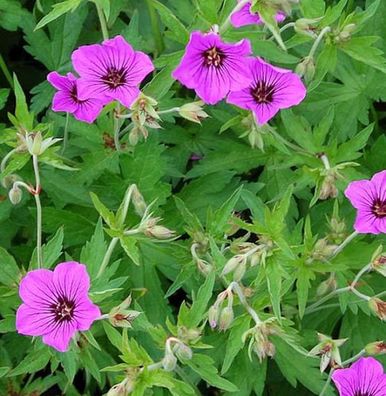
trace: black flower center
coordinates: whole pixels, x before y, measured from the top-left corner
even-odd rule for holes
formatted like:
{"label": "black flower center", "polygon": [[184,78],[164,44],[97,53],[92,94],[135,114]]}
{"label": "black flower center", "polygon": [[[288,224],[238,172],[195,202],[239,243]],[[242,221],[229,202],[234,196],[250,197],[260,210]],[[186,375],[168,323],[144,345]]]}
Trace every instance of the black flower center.
{"label": "black flower center", "polygon": [[258,82],[254,88],[251,88],[251,94],[256,102],[260,104],[264,103],[267,104],[272,103],[273,99],[274,91],[274,85],[267,85],[265,81],[261,80],[262,81],[258,81]]}
{"label": "black flower center", "polygon": [[76,103],[81,104],[85,102],[87,102],[87,100],[80,100],[78,97],[77,91],[77,87],[74,83],[73,85],[70,92],[70,96],[72,100]]}
{"label": "black flower center", "polygon": [[108,85],[111,89],[114,89],[125,84],[126,80],[126,72],[124,68],[116,69],[118,68],[112,67],[108,69],[108,71],[106,75],[102,77],[102,81]]}
{"label": "black flower center", "polygon": [[222,51],[215,47],[212,47],[204,52],[203,57],[204,55],[204,64],[207,66],[213,66],[217,68],[221,66],[226,56]]}
{"label": "black flower center", "polygon": [[67,322],[71,321],[74,316],[75,302],[72,300],[70,300],[65,297],[59,297],[57,303],[51,305],[51,310],[53,311],[51,312],[55,314],[55,321],[60,323],[65,321]]}
{"label": "black flower center", "polygon": [[378,198],[373,202],[373,204],[371,210],[374,215],[378,218],[382,218],[386,217],[386,200],[382,200]]}

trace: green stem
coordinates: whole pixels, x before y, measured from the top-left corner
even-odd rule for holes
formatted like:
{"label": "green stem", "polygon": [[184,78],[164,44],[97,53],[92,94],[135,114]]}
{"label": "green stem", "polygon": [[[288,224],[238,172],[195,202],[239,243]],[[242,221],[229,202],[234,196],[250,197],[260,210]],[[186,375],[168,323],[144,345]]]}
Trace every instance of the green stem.
{"label": "green stem", "polygon": [[240,302],[244,307],[246,310],[250,315],[257,325],[261,324],[261,320],[256,312],[248,303],[238,283],[234,281],[228,287],[228,289],[235,292],[239,298]]}
{"label": "green stem", "polygon": [[355,230],[354,232],[347,237],[333,252],[329,259],[331,259],[338,255],[357,235],[359,235]]}
{"label": "green stem", "polygon": [[12,89],[14,89],[13,79],[9,70],[1,54],[0,55],[0,68],[2,71],[5,77],[11,88]]}
{"label": "green stem", "polygon": [[327,390],[332,378],[332,375],[334,371],[334,369],[332,368],[329,373],[328,377],[325,384],[320,393],[319,396],[323,396]]}
{"label": "green stem", "polygon": [[96,7],[99,20],[102,32],[103,38],[105,40],[109,39],[109,37],[106,20],[104,15],[103,11],[98,2],[95,2]]}
{"label": "green stem", "polygon": [[42,208],[40,198],[41,187],[39,170],[38,161],[38,157],[35,155],[33,155],[33,165],[35,177],[35,183],[34,196],[36,205],[37,213],[37,244],[36,248],[37,252],[37,256],[38,268],[42,268],[43,264],[42,249]]}
{"label": "green stem", "polygon": [[325,35],[331,31],[331,28],[328,26],[323,29],[322,30],[318,36],[313,44],[313,45],[308,56],[311,58],[313,58],[318,47],[322,40]]}
{"label": "green stem", "polygon": [[152,0],[145,0],[149,11],[149,14],[152,30],[156,48],[157,55],[158,54],[162,53],[164,46],[163,38],[162,38],[160,26],[158,16],[154,7],[152,3]]}
{"label": "green stem", "polygon": [[120,138],[120,120],[118,116],[118,115],[120,111],[120,105],[118,102],[115,111],[113,111],[114,123],[114,144],[117,151],[121,151]]}
{"label": "green stem", "polygon": [[66,117],[64,131],[63,144],[62,149],[62,153],[64,153],[66,149],[68,143],[69,133],[68,131],[69,123],[70,116],[69,113],[66,113]]}
{"label": "green stem", "polygon": [[104,257],[98,272],[96,276],[96,278],[98,278],[102,275],[110,260],[113,252],[116,245],[119,240],[119,238],[115,237],[110,241],[110,243]]}
{"label": "green stem", "polygon": [[11,157],[13,154],[17,152],[17,148],[15,148],[10,151],[10,152],[7,153],[1,162],[0,167],[0,172],[3,172],[5,170],[6,166],[6,165],[8,161]]}
{"label": "green stem", "polygon": [[337,289],[331,292],[313,304],[306,308],[305,313],[306,314],[312,313],[314,309],[318,307],[324,303],[325,302],[339,294],[346,292],[351,290],[351,287],[349,285],[348,287]]}

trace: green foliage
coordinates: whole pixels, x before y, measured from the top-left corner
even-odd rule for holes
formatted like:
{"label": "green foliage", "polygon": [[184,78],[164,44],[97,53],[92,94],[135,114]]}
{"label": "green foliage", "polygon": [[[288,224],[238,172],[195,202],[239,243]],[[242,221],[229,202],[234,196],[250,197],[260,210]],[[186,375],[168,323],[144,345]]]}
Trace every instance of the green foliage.
{"label": "green foliage", "polygon": [[[0,27],[4,38],[1,49],[0,69],[6,78],[0,79],[0,157],[2,161],[0,179],[0,394],[31,396],[39,394],[99,395],[124,383],[126,394],[166,396],[220,395],[261,396],[315,395],[336,396],[336,390],[319,368],[320,358],[307,353],[318,344],[317,333],[348,340],[340,349],[344,364],[373,341],[384,341],[384,323],[372,313],[366,301],[348,289],[358,273],[386,243],[385,234],[356,236],[343,250],[337,249],[353,231],[355,210],[343,194],[349,182],[371,178],[373,174],[385,169],[386,33],[384,0],[314,0],[290,1],[252,0],[252,10],[259,13],[265,24],[233,28],[228,17],[239,3],[235,0],[97,0],[35,1],[0,0]],[[206,32],[213,28],[227,42],[249,39],[253,54],[278,67],[301,71],[299,65],[311,57],[311,70],[303,74],[308,96],[297,106],[283,110],[266,125],[257,128],[249,112],[222,102],[214,106],[202,105],[207,116],[193,122],[181,117],[181,107],[198,100],[192,91],[176,82],[171,74],[181,60],[192,31]],[[152,101],[153,116],[145,115],[146,132],[133,143],[135,105],[131,110],[108,103],[95,122],[88,124],[50,109],[55,91],[46,79],[48,72],[72,73],[71,54],[78,46],[103,42],[104,24],[110,37],[120,34],[138,51],[146,52],[156,67],[139,88]],[[61,353],[44,344],[40,337],[28,337],[17,333],[16,312],[21,303],[17,288],[26,272],[38,269],[38,214],[37,197],[42,202],[42,254],[44,270],[53,270],[59,262],[76,261],[85,264],[90,278],[89,298],[99,306],[103,316],[86,331],[77,332],[67,352]],[[385,299],[384,277],[375,271],[366,271],[354,287],[363,295]],[[69,137],[66,147],[59,141],[38,155],[39,180],[25,137],[63,138],[66,130]],[[14,206],[8,198],[12,187],[21,189],[20,202]],[[275,17],[278,9],[286,11],[287,19],[279,24]],[[113,139],[119,125],[121,151]]]}

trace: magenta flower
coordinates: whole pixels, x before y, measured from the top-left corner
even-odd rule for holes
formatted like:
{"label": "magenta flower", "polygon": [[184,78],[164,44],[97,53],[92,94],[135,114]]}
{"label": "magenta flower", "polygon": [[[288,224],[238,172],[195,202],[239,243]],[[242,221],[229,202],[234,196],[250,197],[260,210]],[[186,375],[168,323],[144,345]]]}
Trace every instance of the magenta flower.
{"label": "magenta flower", "polygon": [[215,104],[224,98],[232,90],[239,90],[248,86],[251,80],[246,64],[248,63],[247,56],[251,54],[251,48],[249,40],[243,40],[234,44],[223,42],[218,34],[214,33],[203,34],[197,31],[192,33],[184,55],[178,67],[173,71],[172,76],[190,89],[194,89],[199,97],[207,104]]}
{"label": "magenta flower", "polygon": [[[234,12],[231,16],[230,20],[232,25],[237,28],[248,25],[257,24],[264,24],[260,17],[259,13],[251,12],[251,2],[247,2],[239,11]],[[286,14],[282,12],[278,12],[275,17],[279,23],[285,20]],[[238,0],[239,3],[242,0]]]}
{"label": "magenta flower", "polygon": [[88,296],[90,282],[85,265],[74,262],[65,262],[60,264],[52,271],[45,269],[31,270],[22,280],[19,287],[19,294],[23,302],[19,307],[16,314],[16,326],[18,333],[31,336],[43,336],[42,341],[61,352],[67,351],[71,339],[78,330],[83,331],[88,330],[93,322],[101,315],[99,308],[91,302]]}
{"label": "magenta flower", "polygon": [[78,83],[78,95],[80,99],[85,99],[89,97],[96,97],[106,104],[114,100],[118,101],[127,107],[130,107],[140,93],[138,86],[147,75],[155,69],[151,60],[145,53],[138,51],[134,51],[132,47],[128,44],[122,36],[117,36],[109,40],[105,40],[102,45],[98,44],[82,46],[73,52],[72,57],[73,66],[80,76]]}
{"label": "magenta flower", "polygon": [[56,112],[61,111],[72,113],[77,120],[92,123],[98,116],[103,107],[103,103],[97,98],[89,98],[82,100],[78,99],[77,84],[77,79],[72,73],[68,73],[67,76],[62,76],[56,72],[52,72],[48,74],[47,79],[58,91],[54,96],[52,106],[52,110]]}
{"label": "magenta flower", "polygon": [[383,366],[375,359],[371,357],[365,358],[361,357],[359,360],[352,364],[350,368],[342,369],[336,369],[332,375],[332,378],[339,392],[339,396],[386,396],[386,375],[383,371]]}
{"label": "magenta flower", "polygon": [[260,125],[267,123],[280,109],[288,108],[298,104],[306,97],[306,89],[299,76],[289,70],[275,67],[258,58],[254,58],[250,63],[250,73],[253,79],[251,84],[246,88],[237,92],[231,92],[227,98],[227,102],[242,108],[253,111],[256,117],[257,121]]}
{"label": "magenta flower", "polygon": [[350,200],[352,205],[358,210],[354,226],[355,230],[360,233],[371,233],[373,234],[386,233],[386,170],[374,174],[371,180],[363,180],[351,182],[345,191],[346,197]]}

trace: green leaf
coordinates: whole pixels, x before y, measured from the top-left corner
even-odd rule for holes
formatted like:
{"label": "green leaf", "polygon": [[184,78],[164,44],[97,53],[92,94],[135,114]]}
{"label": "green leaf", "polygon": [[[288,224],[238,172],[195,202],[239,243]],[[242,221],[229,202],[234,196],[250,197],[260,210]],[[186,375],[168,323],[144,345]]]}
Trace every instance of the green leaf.
{"label": "green leaf", "polygon": [[265,269],[268,290],[271,301],[273,311],[278,320],[281,321],[281,305],[280,307],[282,281],[281,270],[280,265],[277,260],[269,259],[268,258]]}
{"label": "green leaf", "polygon": [[[52,238],[47,243],[42,246],[42,252],[44,268],[50,268],[56,263],[58,258],[62,255],[63,242],[64,236],[63,227],[60,227]],[[31,258],[30,264],[30,268],[37,268],[37,254],[35,249]]]}
{"label": "green leaf", "polygon": [[311,91],[318,87],[325,77],[328,72],[334,72],[337,62],[337,53],[338,55],[337,47],[334,45],[326,43],[323,47],[322,51],[319,54],[316,61],[316,70],[314,78],[308,88],[310,92]]}
{"label": "green leaf", "polygon": [[323,0],[302,0],[300,4],[301,10],[305,18],[317,18],[323,16],[325,11],[325,1]]}
{"label": "green leaf", "polygon": [[0,110],[3,109],[7,101],[9,93],[10,93],[10,89],[5,88],[1,88],[0,91]]}
{"label": "green leaf", "polygon": [[213,386],[226,391],[231,392],[237,392],[238,388],[232,383],[225,379],[220,377],[212,359],[208,356],[200,354],[194,354],[191,360],[184,361],[184,363],[197,373],[202,378],[208,383]]}
{"label": "green leaf", "polygon": [[82,0],[68,0],[55,4],[51,7],[54,9],[48,13],[50,14],[48,14],[42,18],[36,26],[35,29],[36,30],[40,29],[49,23],[53,21],[69,11],[73,12],[80,4]]}
{"label": "green leaf", "polygon": [[152,5],[156,8],[159,13],[160,17],[162,21],[165,25],[173,34],[171,37],[176,41],[182,44],[186,44],[189,39],[189,32],[174,14],[171,10],[157,0],[152,0]]}
{"label": "green leaf", "polygon": [[193,328],[198,326],[203,319],[209,302],[212,295],[215,280],[216,276],[213,270],[206,278],[204,283],[198,291],[197,296],[194,300],[187,319],[187,322],[183,324],[189,328]]}
{"label": "green leaf", "polygon": [[86,265],[91,278],[92,280],[96,275],[101,265],[106,251],[106,246],[102,224],[101,218],[96,225],[95,231],[91,239],[82,249],[80,255],[80,262]]}
{"label": "green leaf", "polygon": [[122,236],[124,237],[120,237],[120,242],[122,247],[126,253],[134,263],[135,265],[139,266],[141,263],[141,259],[139,250],[138,246],[138,242],[136,238],[135,237],[127,236]]}
{"label": "green leaf", "polygon": [[28,131],[32,130],[33,126],[33,121],[34,117],[33,114],[30,114],[28,108],[25,95],[16,75],[15,73],[13,77],[14,83],[14,91],[16,99],[16,105],[15,114],[18,124],[17,126],[21,126]]}
{"label": "green leaf", "polygon": [[0,247],[0,264],[1,268],[0,273],[0,283],[9,286],[13,286],[17,284],[21,276],[19,268],[16,262],[12,256],[4,249]]}
{"label": "green leaf", "polygon": [[250,328],[250,324],[251,318],[249,315],[244,315],[244,316],[237,318],[232,325],[228,338],[226,346],[225,355],[221,371],[221,374],[224,375],[230,368],[235,358],[244,345],[242,338],[243,334]]}
{"label": "green leaf", "polygon": [[347,42],[339,46],[340,49],[353,58],[385,73],[386,73],[386,59],[383,55],[383,51],[371,45],[379,40],[379,37],[375,36],[363,36],[361,37],[353,37]]}
{"label": "green leaf", "polygon": [[123,352],[123,342],[121,333],[107,322],[107,321],[103,320],[102,323],[105,332],[111,344],[121,352]]}
{"label": "green leaf", "polygon": [[115,216],[100,200],[96,194],[90,191],[90,195],[95,208],[106,223],[109,227],[114,229],[116,221]]}
{"label": "green leaf", "polygon": [[51,353],[48,347],[44,347],[39,350],[33,351],[27,354],[23,360],[7,375],[9,376],[13,376],[30,373],[28,374],[34,373],[42,369],[47,365],[51,358]]}
{"label": "green leaf", "polygon": [[308,299],[308,294],[311,286],[310,281],[316,278],[312,270],[302,267],[298,270],[297,276],[297,280],[296,284],[297,288],[298,303],[299,315],[301,319],[304,314]]}

